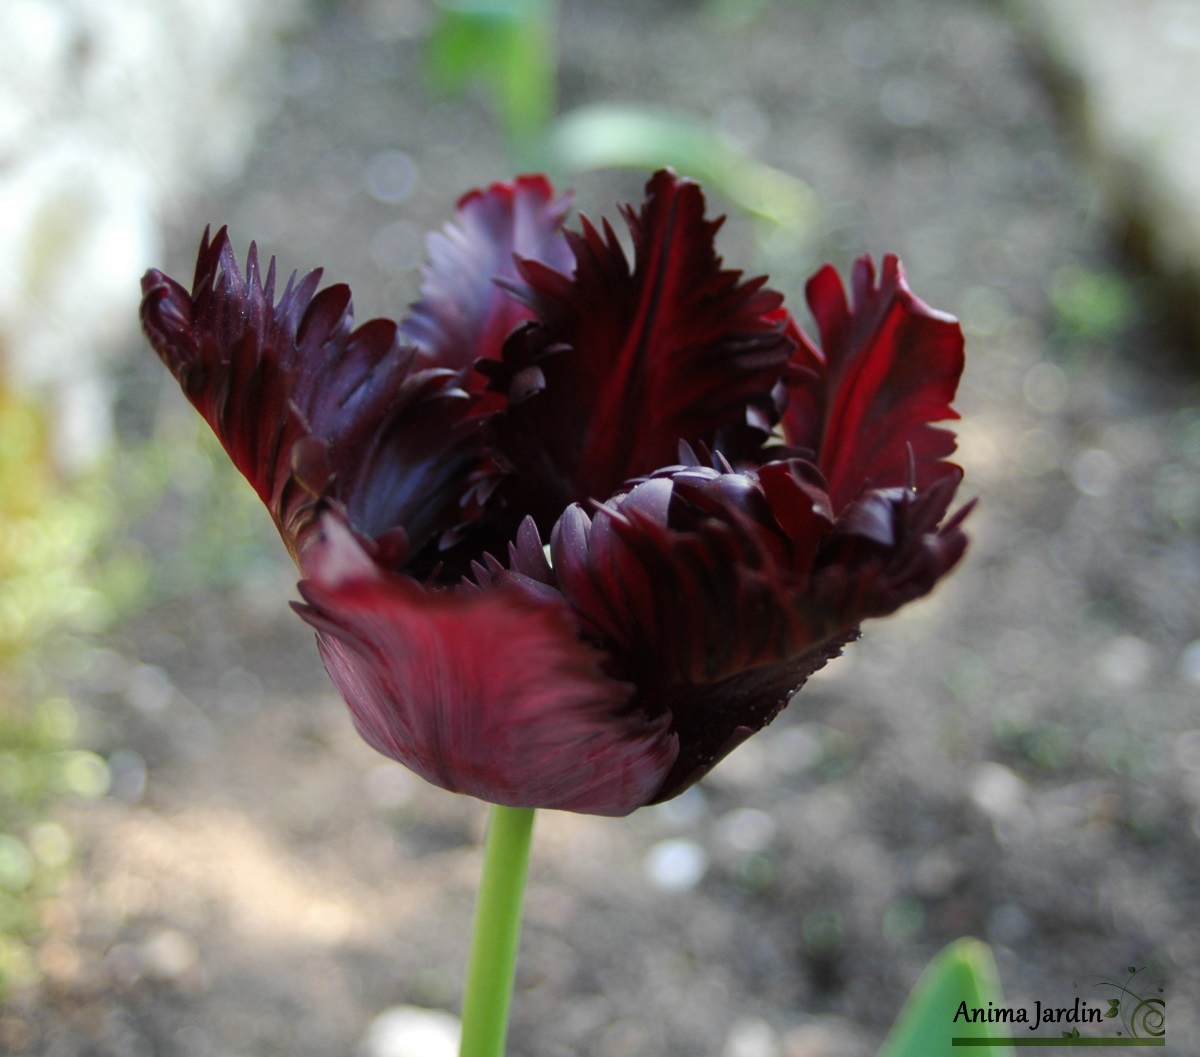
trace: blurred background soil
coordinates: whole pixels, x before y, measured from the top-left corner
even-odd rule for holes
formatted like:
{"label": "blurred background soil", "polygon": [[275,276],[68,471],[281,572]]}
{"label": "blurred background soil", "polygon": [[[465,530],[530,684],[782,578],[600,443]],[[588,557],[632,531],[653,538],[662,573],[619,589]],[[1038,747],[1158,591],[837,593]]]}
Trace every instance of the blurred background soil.
{"label": "blurred background soil", "polygon": [[[719,245],[731,265],[768,273],[801,315],[804,278],[828,259],[845,272],[858,254],[900,253],[917,294],[964,321],[969,363],[959,402],[972,547],[962,568],[930,598],[879,624],[811,683],[776,722],[681,799],[618,822],[546,812],[538,819],[510,1047],[523,1057],[856,1057],[874,1052],[922,966],[949,940],[970,933],[993,945],[1009,1005],[1102,1003],[1098,980],[1125,980],[1128,965],[1167,989],[1169,1053],[1194,1053],[1200,1038],[1200,388],[1148,278],[1118,253],[1120,231],[1014,28],[995,5],[934,0],[734,5],[568,0],[559,26],[561,108],[602,100],[652,103],[716,125],[730,142],[810,184],[818,209],[808,229],[780,233],[709,193],[713,211],[731,213]],[[152,604],[112,625],[59,668],[79,715],[78,742],[107,762],[109,793],[59,808],[76,850],[65,880],[40,905],[36,951],[41,980],[13,991],[0,1019],[0,1051],[62,1057],[383,1057],[363,1042],[373,1018],[395,1004],[457,1010],[485,808],[428,786],[361,745],[322,670],[308,630],[289,610],[295,574],[249,490],[231,478],[166,372],[133,334],[116,370],[119,444],[155,438],[171,451],[160,497],[127,529],[150,573]],[[484,99],[431,100],[418,61],[429,10],[412,3],[328,3],[290,35],[265,91],[280,99],[239,176],[179,201],[161,267],[186,281],[204,223],[228,223],[241,253],[253,237],[285,270],[324,266],[327,281],[351,283],[359,318],[401,314],[416,295],[423,234],[448,221],[460,192],[513,174]],[[575,209],[595,219],[640,196],[646,173],[605,171],[573,178]]]}

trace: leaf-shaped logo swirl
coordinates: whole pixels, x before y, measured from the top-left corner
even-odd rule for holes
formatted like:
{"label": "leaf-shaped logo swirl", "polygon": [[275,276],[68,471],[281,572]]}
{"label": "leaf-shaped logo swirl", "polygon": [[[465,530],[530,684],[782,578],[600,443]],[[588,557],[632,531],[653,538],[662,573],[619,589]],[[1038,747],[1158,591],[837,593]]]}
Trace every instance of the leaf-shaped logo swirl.
{"label": "leaf-shaped logo swirl", "polygon": [[[1115,988],[1118,992],[1132,1000],[1132,1009],[1127,1001],[1123,1007],[1121,998],[1107,998],[1108,1008],[1103,1017],[1110,1019],[1120,1016],[1122,1025],[1125,1030],[1116,1032],[1118,1036],[1125,1034],[1132,1038],[1151,1037],[1164,1037],[1166,1032],[1165,999],[1147,995],[1144,990],[1133,990],[1134,978],[1143,970],[1130,965],[1127,970],[1130,975],[1124,984],[1106,980],[1096,985]],[[1164,989],[1157,986],[1156,990],[1160,996]]]}
{"label": "leaf-shaped logo swirl", "polygon": [[1135,1037],[1139,1037],[1143,1034],[1149,1037],[1161,1037],[1165,1035],[1165,1000],[1155,997],[1142,999],[1132,1011],[1131,1018],[1130,1034]]}

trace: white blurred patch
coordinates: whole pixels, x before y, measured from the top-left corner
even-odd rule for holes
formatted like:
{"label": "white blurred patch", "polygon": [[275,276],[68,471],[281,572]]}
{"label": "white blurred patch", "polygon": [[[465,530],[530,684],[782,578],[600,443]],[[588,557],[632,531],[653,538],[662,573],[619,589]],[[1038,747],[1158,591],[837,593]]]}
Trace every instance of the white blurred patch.
{"label": "white blurred patch", "polygon": [[1099,671],[1111,682],[1119,686],[1133,687],[1144,683],[1152,670],[1154,659],[1154,650],[1146,641],[1134,636],[1117,636],[1112,639],[1097,659]]}
{"label": "white blurred patch", "polygon": [[1082,452],[1073,461],[1070,468],[1070,476],[1076,488],[1084,494],[1092,497],[1101,498],[1108,495],[1117,484],[1120,474],[1120,468],[1114,457],[1102,449],[1092,448]]}
{"label": "white blurred patch", "polygon": [[462,1026],[457,1018],[446,1012],[413,1006],[398,1006],[390,1008],[374,1018],[358,1048],[358,1057],[457,1057]]}
{"label": "white blurred patch", "polygon": [[708,854],[699,843],[686,839],[671,839],[654,844],[647,853],[643,864],[646,878],[656,887],[665,891],[685,891],[694,888],[706,874],[709,863]]}
{"label": "white blurred patch", "polygon": [[778,1057],[783,1052],[780,1037],[773,1027],[765,1021],[757,1018],[744,1018],[735,1022],[730,1029],[721,1052],[721,1057]]}
{"label": "white blurred patch", "polygon": [[1025,814],[1027,810],[1027,787],[1022,778],[1009,768],[996,762],[989,761],[979,764],[970,786],[970,795],[973,802],[994,821],[1008,821]]}
{"label": "white blurred patch", "polygon": [[111,395],[105,370],[118,349],[134,347],[141,276],[149,265],[162,264],[161,227],[164,216],[181,213],[186,199],[210,182],[236,174],[270,105],[281,30],[296,20],[300,0],[272,3],[263,0],[128,0],[111,6],[84,0],[6,0],[0,7],[0,292],[0,380],[47,402],[59,461],[70,470],[83,467],[101,453],[109,440]]}

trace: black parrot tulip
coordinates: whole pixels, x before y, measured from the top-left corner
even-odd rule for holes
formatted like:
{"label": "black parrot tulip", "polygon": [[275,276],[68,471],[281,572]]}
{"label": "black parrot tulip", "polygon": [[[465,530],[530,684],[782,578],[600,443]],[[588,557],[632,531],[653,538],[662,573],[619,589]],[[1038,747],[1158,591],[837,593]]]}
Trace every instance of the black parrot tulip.
{"label": "black parrot tulip", "polygon": [[957,417],[950,407],[964,362],[960,327],[913,296],[894,257],[854,265],[849,300],[834,269],[825,266],[806,287],[819,341],[807,337],[765,282],[723,268],[699,186],[665,171],[651,178],[642,208],[622,211],[633,243],[631,263],[610,224],[564,229],[565,206],[542,176],[525,177],[464,196],[455,222],[431,237],[421,299],[401,325],[377,319],[354,329],[348,288],[318,289],[319,271],[277,289],[274,261],[263,275],[253,246],[243,275],[224,230],[202,242],[192,292],[156,270],[145,276],[142,320],[148,339],[265,503],[301,573],[299,614],[314,627],[324,663],[366,741],[435,784],[492,802],[617,816],[680,793],[776,716],[807,678],[857,636],[860,624],[927,593],[964,553],[963,510],[946,517],[962,471],[950,462],[954,434],[930,423]]}

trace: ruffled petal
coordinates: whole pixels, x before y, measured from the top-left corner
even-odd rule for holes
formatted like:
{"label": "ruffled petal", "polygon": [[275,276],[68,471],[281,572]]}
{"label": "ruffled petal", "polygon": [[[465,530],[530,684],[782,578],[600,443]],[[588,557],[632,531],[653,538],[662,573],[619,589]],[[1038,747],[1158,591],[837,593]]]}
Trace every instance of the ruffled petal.
{"label": "ruffled petal", "polygon": [[679,750],[666,716],[649,719],[631,704],[632,688],[603,674],[604,655],[579,640],[569,611],[562,601],[531,597],[511,584],[488,591],[429,591],[409,579],[381,573],[336,518],[323,518],[323,540],[308,552],[299,614],[314,627],[328,673],[348,704],[360,733],[368,743],[440,787],[506,805],[557,808],[602,815],[623,815],[646,803],[659,789]]}
{"label": "ruffled petal", "polygon": [[887,614],[926,592],[961,558],[966,542],[960,527],[966,508],[939,528],[958,480],[950,476],[921,493],[900,489],[867,492],[839,519],[834,519],[817,471],[793,458],[739,474],[692,465],[665,470],[587,515],[578,504],[565,511],[552,539],[553,573],[588,637],[611,655],[611,671],[635,684],[646,709],[667,709],[680,746],[679,755],[657,798],[673,796],[702,775],[745,738],[771,721],[809,677],[858,635],[862,620]]}
{"label": "ruffled petal", "polygon": [[849,303],[835,269],[825,266],[807,283],[807,300],[820,332],[820,349],[793,327],[789,330],[799,343],[791,364],[788,406],[782,419],[788,443],[809,450],[826,479],[834,510],[839,513],[866,488],[923,487],[959,470],[943,460],[955,450],[954,434],[929,423],[959,417],[950,406],[963,368],[963,336],[957,321],[924,305],[909,289],[897,257],[886,256],[878,279],[870,257],[859,258],[853,270],[853,304]]}
{"label": "ruffled petal", "polygon": [[357,530],[372,538],[401,530],[413,548],[421,547],[456,518],[466,475],[479,458],[479,432],[466,417],[470,402],[449,371],[423,368],[414,350],[399,344],[395,323],[376,319],[354,330],[350,293],[344,285],[316,292],[320,272],[289,281],[276,303],[274,259],[263,277],[252,245],[243,277],[224,228],[210,242],[207,232],[200,249],[193,293],[155,269],[143,279],[142,323],[149,340],[271,512],[288,547],[297,558],[321,508],[330,502],[344,507]]}
{"label": "ruffled petal", "polygon": [[790,541],[770,511],[757,480],[743,474],[705,474],[686,470],[638,484],[631,492],[601,507],[590,518],[577,504],[566,510],[552,538],[553,570],[563,593],[578,613],[586,632],[613,655],[614,672],[641,685],[714,684],[736,673],[798,654],[841,629],[826,627],[824,617],[799,605],[801,587],[792,568],[793,551],[817,548],[818,538]]}
{"label": "ruffled petal", "polygon": [[768,430],[776,414],[771,392],[793,348],[777,310],[782,299],[757,279],[742,282],[741,273],[723,269],[713,243],[721,220],[706,220],[704,196],[697,185],[663,170],[651,178],[642,210],[623,212],[634,243],[632,268],[613,229],[606,222],[600,231],[584,220],[582,233],[567,234],[576,264],[573,279],[535,260],[520,264],[537,325],[516,332],[504,348],[502,363],[486,365],[493,389],[508,395],[508,408],[495,420],[499,467],[510,475],[504,491],[508,502],[532,514],[545,530],[569,502],[608,498],[626,482],[673,462],[680,440],[720,447],[723,435],[746,429],[748,419]]}
{"label": "ruffled petal", "polygon": [[400,327],[404,338],[419,348],[431,363],[464,373],[478,358],[498,358],[503,342],[516,325],[532,317],[530,309],[511,292],[524,286],[515,262],[516,258],[538,261],[555,270],[569,269],[572,258],[561,229],[569,199],[556,197],[546,177],[530,175],[469,193],[458,200],[456,220],[427,238],[428,261],[423,270],[422,295]]}
{"label": "ruffled petal", "polygon": [[868,491],[853,503],[823,546],[811,579],[812,598],[837,622],[848,623],[891,614],[905,604],[929,593],[937,582],[955,566],[965,553],[968,541],[961,525],[975,504],[967,503],[941,525],[958,483],[957,475],[949,475],[921,493],[905,488]]}
{"label": "ruffled petal", "polygon": [[[647,481],[601,509],[590,520],[577,505],[567,510],[552,543],[554,572],[588,632],[612,654],[614,670],[635,683],[646,706],[667,711],[680,753],[654,797],[655,802],[674,797],[700,778],[742,741],[772,721],[813,672],[838,654],[857,628],[829,628],[827,615],[806,602],[802,585],[787,566],[791,544],[773,518],[753,480],[739,474],[703,475],[691,470]],[[797,543],[815,547],[815,539]]]}

